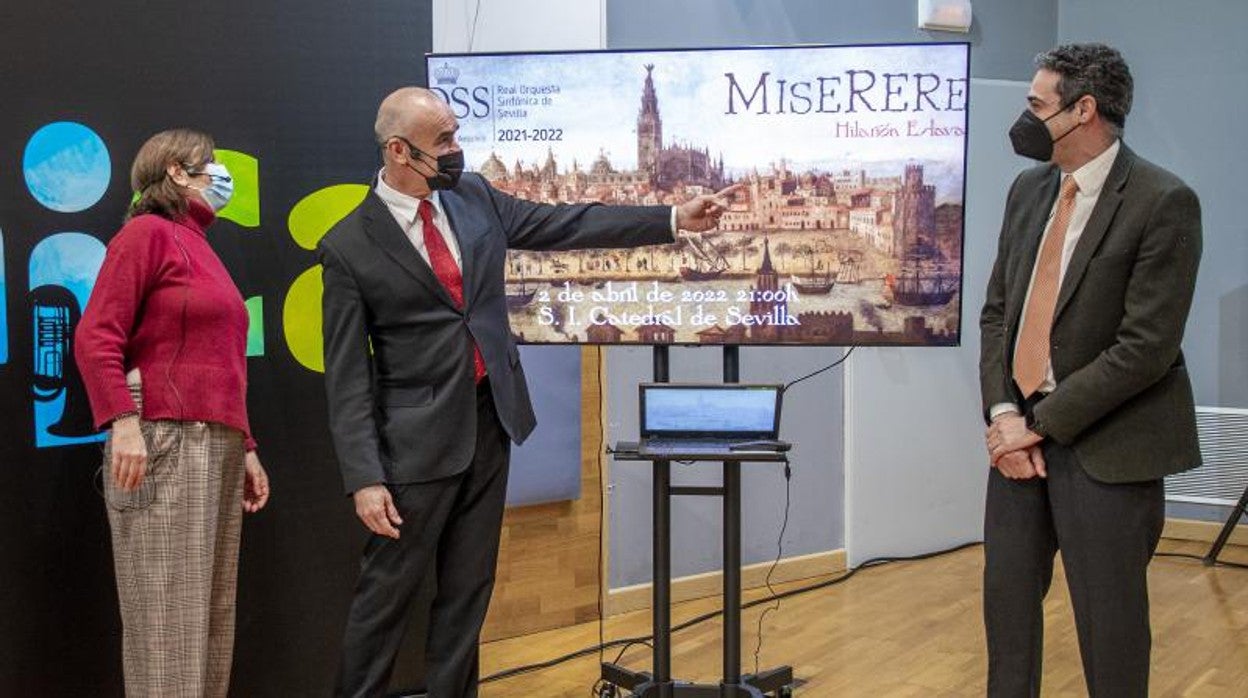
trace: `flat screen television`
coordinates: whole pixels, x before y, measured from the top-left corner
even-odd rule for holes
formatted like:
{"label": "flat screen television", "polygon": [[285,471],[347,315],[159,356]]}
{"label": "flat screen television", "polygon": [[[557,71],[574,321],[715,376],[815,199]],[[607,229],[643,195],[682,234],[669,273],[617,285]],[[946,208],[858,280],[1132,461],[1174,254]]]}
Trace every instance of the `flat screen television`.
{"label": "flat screen television", "polygon": [[967,43],[427,55],[430,88],[446,99],[458,119],[467,166],[513,196],[536,201],[670,205],[736,185],[718,230],[700,234],[680,232],[674,244],[627,249],[540,253],[512,250],[507,259],[507,298],[513,332],[521,342],[544,344],[956,345],[960,342],[969,58]]}

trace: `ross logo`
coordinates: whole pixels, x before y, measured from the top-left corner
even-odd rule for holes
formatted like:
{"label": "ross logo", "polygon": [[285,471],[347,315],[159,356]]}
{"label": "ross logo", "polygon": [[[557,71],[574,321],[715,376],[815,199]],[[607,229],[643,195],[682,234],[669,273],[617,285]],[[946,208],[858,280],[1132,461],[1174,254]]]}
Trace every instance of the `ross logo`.
{"label": "ross logo", "polygon": [[437,85],[457,85],[460,74],[460,69],[452,66],[446,61],[442,65],[434,69],[434,78]]}

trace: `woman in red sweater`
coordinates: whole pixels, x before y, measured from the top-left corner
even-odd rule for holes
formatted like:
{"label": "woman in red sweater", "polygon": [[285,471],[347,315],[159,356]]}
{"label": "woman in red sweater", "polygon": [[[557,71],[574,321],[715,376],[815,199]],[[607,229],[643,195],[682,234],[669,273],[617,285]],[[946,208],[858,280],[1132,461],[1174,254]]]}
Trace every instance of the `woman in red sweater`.
{"label": "woman in red sweater", "polygon": [[123,631],[124,672],[127,696],[225,696],[228,688],[234,633],[234,606],[242,513],[261,510],[269,496],[268,478],[256,454],[246,411],[246,343],[248,315],[241,295],[204,234],[232,193],[232,180],[223,166],[213,162],[213,140],[202,132],[180,129],[157,133],[142,146],[131,169],[131,183],[138,195],[130,207],[125,224],[109,244],[103,265],[75,335],[74,352],[86,386],[98,428],[112,427],[104,452],[105,497],[112,536]]}

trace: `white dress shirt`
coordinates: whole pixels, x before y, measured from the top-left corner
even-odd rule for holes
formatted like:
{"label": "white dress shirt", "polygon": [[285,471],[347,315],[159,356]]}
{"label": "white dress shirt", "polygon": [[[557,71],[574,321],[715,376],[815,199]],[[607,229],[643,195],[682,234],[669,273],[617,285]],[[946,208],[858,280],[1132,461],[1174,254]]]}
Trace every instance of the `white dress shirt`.
{"label": "white dress shirt", "polygon": [[[1087,224],[1120,148],[1120,140],[1115,140],[1106,150],[1073,172],[1062,176],[1074,178],[1078,186],[1062,250],[1059,281],[1063,280],[1077,244]],[[1046,369],[1046,377],[1037,390],[1042,393],[1052,392],[1057,386],[1050,361]],[[1018,407],[1011,403],[999,403],[991,407],[990,416],[994,417],[1005,412],[1018,412]],[[1020,317],[1025,317],[1035,279],[1034,262],[1031,277]],[[1048,217],[1049,222],[1055,216],[1060,196],[1054,202]],[[1014,349],[1017,350],[1018,334],[1016,332]],[[1044,238],[1049,234],[1047,223]],[[1045,242],[1042,237],[1041,248]]]}
{"label": "white dress shirt", "polygon": [[[393,188],[384,181],[384,170],[378,174],[375,191],[393,216],[401,229],[426,263],[432,267],[424,238],[423,226],[419,216],[419,205],[424,199],[407,195]],[[462,260],[458,242],[451,228],[450,222],[439,200],[438,191],[434,190],[427,198],[433,206],[433,222],[443,238],[457,266],[462,270]]]}
{"label": "white dress shirt", "polygon": [[[384,169],[378,173],[376,192],[426,263],[430,261],[424,240],[423,227],[419,218],[418,207],[423,199],[407,195],[394,189],[384,181]],[[446,243],[458,267],[462,270],[462,259],[457,240],[452,231],[449,219],[441,205],[437,190],[433,190],[428,198],[433,206],[433,221]],[[677,222],[677,206],[671,206],[670,225],[674,236],[678,233]]]}

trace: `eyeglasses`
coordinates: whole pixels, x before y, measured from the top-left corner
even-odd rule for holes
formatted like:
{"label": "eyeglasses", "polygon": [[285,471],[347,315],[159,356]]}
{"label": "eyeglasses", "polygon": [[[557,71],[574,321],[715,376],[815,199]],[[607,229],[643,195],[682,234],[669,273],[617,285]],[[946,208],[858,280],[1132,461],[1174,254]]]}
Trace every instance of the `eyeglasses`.
{"label": "eyeglasses", "polygon": [[214,174],[204,169],[206,166],[215,162],[214,160],[210,160],[197,166],[202,169],[192,169],[196,167],[187,163],[182,163],[182,166],[188,177],[208,176],[212,182],[228,181],[231,178],[218,174]]}

